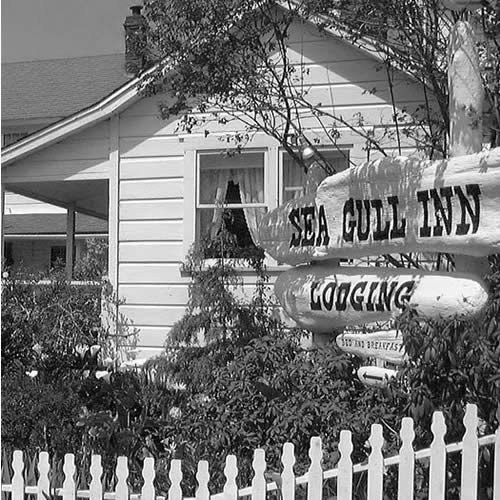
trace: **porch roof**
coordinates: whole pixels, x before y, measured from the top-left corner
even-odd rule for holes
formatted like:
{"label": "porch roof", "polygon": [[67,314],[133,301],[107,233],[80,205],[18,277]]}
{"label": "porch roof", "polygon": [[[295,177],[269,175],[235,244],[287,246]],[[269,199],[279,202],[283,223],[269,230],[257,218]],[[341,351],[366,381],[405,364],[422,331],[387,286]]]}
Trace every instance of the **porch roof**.
{"label": "porch roof", "polygon": [[[67,230],[66,223],[66,214],[4,214],[4,236],[24,236],[31,235],[35,236],[40,235],[54,234],[65,235]],[[108,222],[104,220],[78,213],[76,215],[75,234],[79,235],[92,234],[99,234],[106,235],[108,231]]]}

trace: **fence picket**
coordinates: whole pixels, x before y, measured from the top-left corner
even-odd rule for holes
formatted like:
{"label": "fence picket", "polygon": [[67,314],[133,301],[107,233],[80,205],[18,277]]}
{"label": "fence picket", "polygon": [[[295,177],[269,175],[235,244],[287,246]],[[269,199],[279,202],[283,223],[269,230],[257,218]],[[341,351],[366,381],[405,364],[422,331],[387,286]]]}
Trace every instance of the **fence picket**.
{"label": "fence picket", "polygon": [[168,491],[168,500],[182,500],[182,487],[181,489],[182,473],[181,460],[175,459],[171,461],[169,476],[171,483],[170,487]]}
{"label": "fence picket", "polygon": [[443,413],[439,411],[434,413],[431,428],[434,437],[430,447],[429,500],[444,500],[445,496],[446,468],[446,450],[444,438],[446,431],[446,426]]}
{"label": "fence picket", "polygon": [[467,403],[465,415],[463,420],[465,428],[465,432],[463,438],[462,463],[461,472],[461,500],[476,500],[477,496],[478,472],[478,452],[479,448],[477,432],[478,421],[477,410],[477,406]]}
{"label": "fence picket", "polygon": [[323,455],[321,437],[312,437],[310,441],[309,458],[310,456],[310,466],[308,472],[309,479],[308,482],[308,500],[322,500],[323,488],[323,471],[321,463]]}
{"label": "fence picket", "polygon": [[103,471],[101,463],[101,455],[92,455],[90,468],[91,480],[89,488],[90,492],[90,496],[92,500],[102,500],[103,496],[103,490],[101,478]]}
{"label": "fence picket", "polygon": [[226,458],[226,462],[224,470],[224,474],[226,478],[226,482],[223,491],[223,500],[237,500],[238,496],[238,489],[236,481],[236,478],[238,474],[237,461],[236,457],[233,455],[228,455]]}
{"label": "fence picket", "polygon": [[37,485],[38,489],[37,498],[39,500],[45,500],[49,495],[50,484],[49,479],[49,473],[50,469],[49,456],[48,452],[40,452],[38,462],[38,469],[39,475]]}
{"label": "fence picket", "polygon": [[294,466],[295,462],[294,445],[291,443],[284,443],[281,461],[283,465],[283,470],[281,476],[281,488],[282,500],[295,500],[295,479]]}
{"label": "fence picket", "polygon": [[129,491],[127,483],[128,474],[129,474],[128,466],[127,457],[121,456],[117,460],[116,471],[116,475],[117,481],[115,489],[115,496],[116,500],[128,500],[129,495]]}
{"label": "fence picket", "polygon": [[24,483],[23,468],[24,470],[23,451],[15,450],[13,454],[13,458],[12,465],[13,469],[12,488],[12,500],[24,500]]}
{"label": "fence picket", "polygon": [[265,452],[263,449],[255,449],[254,452],[254,456],[253,460],[252,465],[254,472],[254,476],[252,480],[252,500],[265,500],[266,496],[266,479],[264,474],[266,469]]}
{"label": "fence picket", "polygon": [[367,496],[368,500],[382,500],[383,496],[383,481],[384,461],[382,452],[382,448],[384,443],[382,428],[381,424],[372,424],[371,430],[371,434],[369,438],[369,442],[371,446],[371,452],[369,456],[368,463],[369,467],[368,472]]}
{"label": "fence picket", "polygon": [[494,483],[493,489],[494,495],[493,500],[500,500],[500,426],[496,431],[495,435],[494,456],[494,480],[493,485]]}
{"label": "fence picket", "polygon": [[399,452],[400,456],[398,480],[398,500],[413,500],[414,496],[414,475],[415,465],[413,443],[415,436],[413,425],[413,420],[408,417],[403,418],[400,433],[402,444]]}
{"label": "fence picket", "polygon": [[64,475],[64,479],[62,487],[62,494],[63,500],[74,500],[76,492],[76,487],[74,477],[76,468],[75,467],[74,458],[74,454],[65,454],[64,459],[63,471]]}
{"label": "fence picket", "polygon": [[209,481],[210,477],[209,470],[209,465],[206,460],[198,461],[198,467],[196,477],[198,484],[195,495],[196,500],[210,500],[210,492],[208,486]]}
{"label": "fence picket", "polygon": [[155,476],[155,472],[154,457],[146,457],[143,464],[142,475],[144,481],[143,485],[141,489],[141,499],[148,500],[155,500],[156,495],[154,483]]}
{"label": "fence picket", "polygon": [[[210,496],[209,483],[210,477],[208,461],[199,461],[196,477],[198,485],[194,500],[239,500],[239,495],[252,496],[252,500],[267,500],[267,489],[276,493],[279,500],[295,500],[297,484],[307,485],[307,500],[323,500],[323,480],[337,477],[337,500],[353,500],[353,476],[365,470],[368,476],[367,500],[382,500],[384,493],[384,467],[399,464],[398,500],[414,500],[416,460],[430,460],[428,500],[445,500],[447,470],[446,472],[447,453],[462,453],[461,479],[461,500],[476,500],[478,492],[479,448],[494,445],[493,468],[492,500],[500,500],[500,429],[493,435],[477,437],[478,418],[476,405],[467,405],[464,418],[465,432],[461,443],[445,444],[446,426],[442,412],[434,412],[431,429],[433,438],[430,448],[415,452],[413,446],[415,435],[412,418],[403,418],[400,431],[401,443],[399,455],[384,460],[382,426],[376,424],[372,425],[369,441],[371,448],[368,464],[353,465],[351,456],[353,448],[351,431],[341,431],[338,446],[340,457],[335,469],[324,472],[322,468],[322,441],[318,436],[311,439],[309,451],[310,465],[307,474],[296,478],[294,470],[295,460],[293,443],[285,443],[281,458],[283,466],[282,473],[266,472],[266,457],[263,449],[255,450],[252,465],[254,474],[251,486],[239,491],[236,480],[238,475],[237,458],[233,455],[227,456],[224,471],[226,482],[222,493]],[[26,461],[22,451],[15,450],[10,464],[4,452],[2,459],[2,499],[22,500],[30,495],[36,495],[38,500],[44,500],[56,491],[64,500],[75,499],[79,488],[86,489],[86,482],[79,486],[76,482],[76,477],[86,478],[83,468],[76,475],[75,460],[72,454],[65,455],[63,463],[54,461],[50,462],[48,453],[42,452],[31,461]],[[155,463],[152,457],[145,458],[142,472],[143,484],[141,491],[132,495],[127,484],[129,473],[126,457],[119,457],[114,475],[116,479],[115,492],[104,492],[103,468],[99,454],[91,457],[90,472],[91,479],[88,491],[79,492],[80,496],[96,500],[108,499],[125,500],[131,497],[147,500],[156,500],[155,482]],[[180,460],[172,460],[169,471],[170,485],[167,500],[182,500],[182,473]],[[36,485],[29,483],[27,479],[30,475],[36,480]],[[276,483],[270,486],[266,479]]]}
{"label": "fence picket", "polygon": [[338,468],[337,492],[338,500],[352,500],[352,490],[353,468],[351,456],[353,448],[351,431],[346,430],[342,430],[340,434],[339,446],[340,458],[337,466]]}

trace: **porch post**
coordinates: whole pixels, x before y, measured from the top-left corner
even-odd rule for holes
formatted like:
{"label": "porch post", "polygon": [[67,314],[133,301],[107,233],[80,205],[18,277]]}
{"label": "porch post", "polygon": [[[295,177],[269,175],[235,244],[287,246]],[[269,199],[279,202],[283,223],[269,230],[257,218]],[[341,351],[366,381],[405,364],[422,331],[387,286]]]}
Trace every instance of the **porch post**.
{"label": "porch post", "polygon": [[75,253],[75,208],[67,208],[66,233],[66,276],[68,280],[72,280],[73,276],[73,272]]}
{"label": "porch post", "polygon": [[0,240],[1,248],[1,263],[3,266],[5,256],[4,253],[4,223],[5,201],[5,187],[3,183],[1,186],[1,199],[0,203],[1,205],[0,228],[0,236],[1,242]]}

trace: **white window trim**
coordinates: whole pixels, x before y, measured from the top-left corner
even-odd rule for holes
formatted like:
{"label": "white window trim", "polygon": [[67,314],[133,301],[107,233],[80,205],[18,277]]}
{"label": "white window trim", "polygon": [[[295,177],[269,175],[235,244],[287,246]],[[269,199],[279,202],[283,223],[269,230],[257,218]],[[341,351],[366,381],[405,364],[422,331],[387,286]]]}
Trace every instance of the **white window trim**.
{"label": "white window trim", "polygon": [[[278,205],[284,204],[283,198],[284,186],[284,157],[287,152],[284,148],[278,148],[277,154],[278,156],[277,160],[279,168],[278,187],[277,195]],[[349,162],[353,148],[353,144],[340,144],[335,147],[331,145],[320,145],[316,146],[316,149],[321,152],[338,152],[339,157],[343,156],[343,152],[347,154],[347,158],[348,164],[347,169],[350,168]],[[288,187],[288,191],[292,191],[292,187]]]}
{"label": "white window trim", "polygon": [[[209,153],[219,154],[221,149],[215,149],[212,147],[201,147],[194,149],[186,149],[184,156],[184,182],[185,186],[184,195],[184,230],[183,253],[187,255],[196,238],[196,214],[197,208],[213,208],[214,204],[198,204],[199,168],[199,155]],[[278,162],[279,149],[276,145],[266,144],[250,146],[243,151],[254,152],[262,152],[264,155],[264,203],[252,204],[252,206],[257,206],[272,210],[278,206],[279,186],[279,160]],[[277,265],[275,260],[266,255],[265,264],[269,267],[274,267]],[[239,204],[235,205],[231,204],[227,207],[241,208],[246,205]],[[211,259],[207,259],[207,265],[210,265]]]}

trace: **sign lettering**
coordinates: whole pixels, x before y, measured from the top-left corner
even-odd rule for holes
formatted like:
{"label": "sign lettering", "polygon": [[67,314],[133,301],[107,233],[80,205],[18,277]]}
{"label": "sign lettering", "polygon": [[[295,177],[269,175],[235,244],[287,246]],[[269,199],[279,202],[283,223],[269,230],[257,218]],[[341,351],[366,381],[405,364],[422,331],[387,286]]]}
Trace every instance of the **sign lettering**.
{"label": "sign lettering", "polygon": [[312,206],[306,206],[301,208],[297,207],[293,208],[289,213],[288,218],[293,228],[290,244],[290,248],[300,246],[319,246],[328,245],[330,238],[328,232],[328,228],[325,216],[324,205],[319,206],[318,211],[314,205]]}
{"label": "sign lettering", "polygon": [[500,251],[500,226],[495,221],[500,209],[500,147],[481,153],[432,162],[400,157],[375,160],[330,176],[323,180],[315,193],[309,193],[267,213],[259,226],[259,244],[278,261],[293,265],[332,258],[351,258],[388,253],[403,253],[417,251],[442,251],[478,256],[483,256]]}
{"label": "sign lettering", "polygon": [[[434,237],[443,235],[443,230],[446,235],[454,234],[460,236],[477,232],[480,224],[480,197],[481,191],[478,184],[466,184],[464,190],[461,186],[443,187],[438,189],[421,190],[416,193],[416,198],[422,209],[421,218],[419,222],[419,236],[424,237]],[[344,242],[367,241],[370,237],[374,241],[391,240],[399,238],[405,238],[407,234],[407,220],[399,215],[398,209],[399,201],[398,196],[389,196],[385,199],[363,200],[350,198],[344,203],[342,218],[342,237]],[[382,213],[389,213],[389,217],[384,217]],[[456,217],[460,217],[460,222],[456,222]]]}
{"label": "sign lettering", "polygon": [[314,311],[328,310],[345,311],[349,306],[355,311],[374,311],[378,312],[396,310],[402,310],[410,298],[415,285],[415,280],[402,281],[378,280],[373,282],[361,281],[354,283],[350,282],[320,281],[313,281],[310,290],[310,308]]}

